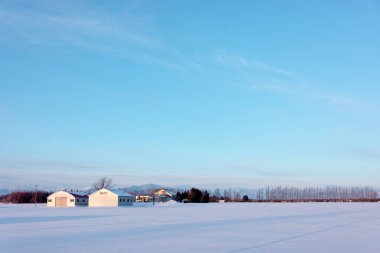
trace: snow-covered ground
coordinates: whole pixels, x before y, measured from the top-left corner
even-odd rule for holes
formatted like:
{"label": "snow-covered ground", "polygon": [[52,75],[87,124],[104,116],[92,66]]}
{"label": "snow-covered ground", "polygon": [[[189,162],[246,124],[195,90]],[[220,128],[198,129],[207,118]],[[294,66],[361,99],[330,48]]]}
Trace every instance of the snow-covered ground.
{"label": "snow-covered ground", "polygon": [[305,252],[312,253],[319,252],[350,253],[380,252],[380,203],[252,203],[172,204],[165,205],[112,208],[90,208],[86,207],[68,208],[48,208],[44,206],[24,205],[0,205],[0,253],[12,252],[102,252],[234,252]]}

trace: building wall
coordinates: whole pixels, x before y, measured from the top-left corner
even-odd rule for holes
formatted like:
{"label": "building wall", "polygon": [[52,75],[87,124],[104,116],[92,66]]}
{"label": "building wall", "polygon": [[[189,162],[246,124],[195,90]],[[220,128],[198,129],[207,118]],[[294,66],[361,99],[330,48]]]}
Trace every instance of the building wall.
{"label": "building wall", "polygon": [[118,206],[119,200],[118,195],[117,195],[110,191],[103,189],[89,195],[89,199],[88,206],[92,207],[111,206]]}
{"label": "building wall", "polygon": [[60,191],[55,193],[54,193],[49,196],[48,197],[47,202],[47,206],[50,207],[54,207],[56,206],[55,199],[56,201],[56,197],[65,197],[67,198],[66,205],[68,207],[74,207],[75,205],[75,197],[68,193],[64,191]]}
{"label": "building wall", "polygon": [[78,206],[87,206],[88,204],[88,198],[76,198],[76,200],[75,205]]}
{"label": "building wall", "polygon": [[119,204],[117,205],[122,206],[132,206],[133,204],[133,197],[131,196],[119,196]]}

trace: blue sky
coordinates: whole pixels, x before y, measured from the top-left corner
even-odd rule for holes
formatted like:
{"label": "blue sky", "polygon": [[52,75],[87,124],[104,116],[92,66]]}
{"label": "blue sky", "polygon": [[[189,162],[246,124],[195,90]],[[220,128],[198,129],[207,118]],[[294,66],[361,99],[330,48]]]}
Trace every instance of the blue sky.
{"label": "blue sky", "polygon": [[313,186],[318,185],[365,185],[380,186],[380,116],[380,1],[249,1],[8,1],[0,0],[0,188],[23,188],[37,185],[48,188],[89,186],[98,176],[111,176],[117,186],[147,183],[171,185],[195,185],[201,187],[255,187],[269,185]]}

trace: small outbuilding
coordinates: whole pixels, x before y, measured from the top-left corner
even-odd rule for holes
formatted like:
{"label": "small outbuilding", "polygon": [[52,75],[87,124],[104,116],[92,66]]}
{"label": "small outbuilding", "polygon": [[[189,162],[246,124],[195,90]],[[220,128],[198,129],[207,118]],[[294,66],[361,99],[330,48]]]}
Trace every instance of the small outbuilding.
{"label": "small outbuilding", "polygon": [[133,205],[134,197],[130,194],[121,190],[117,190],[103,188],[89,195],[89,207],[106,207],[127,206],[131,206]]}
{"label": "small outbuilding", "polygon": [[136,195],[135,198],[136,202],[149,202],[151,200],[151,196],[147,195]]}
{"label": "small outbuilding", "polygon": [[87,206],[88,204],[88,195],[84,193],[76,192],[59,191],[52,194],[47,197],[47,206],[50,207],[68,207],[83,206]]}
{"label": "small outbuilding", "polygon": [[158,189],[154,191],[153,194],[154,201],[159,202],[165,202],[173,199],[173,193],[172,193],[165,189]]}

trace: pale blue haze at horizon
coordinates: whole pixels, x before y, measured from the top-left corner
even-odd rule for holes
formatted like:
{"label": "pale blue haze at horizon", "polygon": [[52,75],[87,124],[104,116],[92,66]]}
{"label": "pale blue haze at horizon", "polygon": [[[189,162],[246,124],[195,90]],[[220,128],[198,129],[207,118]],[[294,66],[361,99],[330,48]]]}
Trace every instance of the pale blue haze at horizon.
{"label": "pale blue haze at horizon", "polygon": [[112,176],[116,184],[127,185],[153,182],[167,185],[190,184],[202,187],[225,186],[255,187],[265,185],[324,185],[328,184],[380,186],[377,180],[380,175],[379,95],[380,67],[380,3],[375,1],[346,2],[336,1],[321,2],[283,1],[217,1],[186,3],[163,1],[118,1],[110,3],[99,1],[66,2],[24,1],[0,2],[0,187],[18,187],[38,184],[45,187],[65,186],[69,187],[86,186],[100,175]]}

